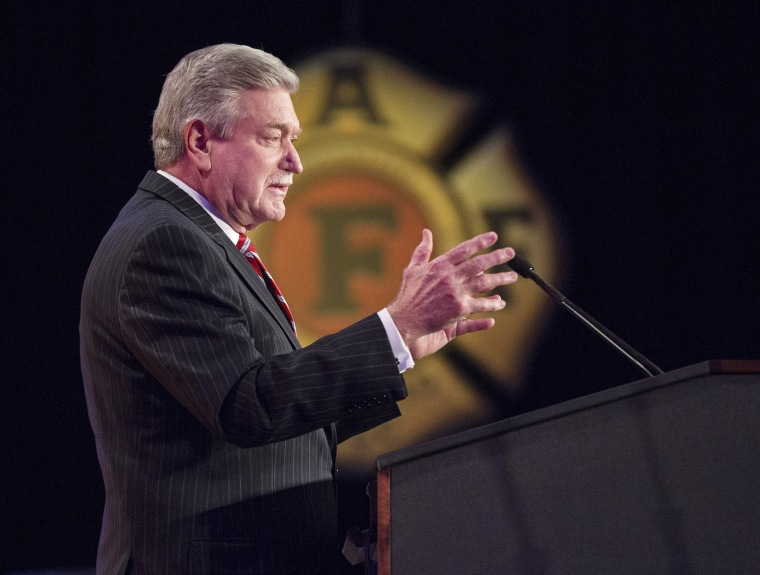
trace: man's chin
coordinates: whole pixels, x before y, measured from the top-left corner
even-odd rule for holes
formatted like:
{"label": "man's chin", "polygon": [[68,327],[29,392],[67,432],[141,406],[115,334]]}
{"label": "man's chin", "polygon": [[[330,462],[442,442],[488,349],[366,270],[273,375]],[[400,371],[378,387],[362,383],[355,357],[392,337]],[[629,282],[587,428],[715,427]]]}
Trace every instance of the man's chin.
{"label": "man's chin", "polygon": [[284,204],[283,205],[277,206],[273,208],[268,219],[270,221],[281,221],[285,217],[286,211]]}

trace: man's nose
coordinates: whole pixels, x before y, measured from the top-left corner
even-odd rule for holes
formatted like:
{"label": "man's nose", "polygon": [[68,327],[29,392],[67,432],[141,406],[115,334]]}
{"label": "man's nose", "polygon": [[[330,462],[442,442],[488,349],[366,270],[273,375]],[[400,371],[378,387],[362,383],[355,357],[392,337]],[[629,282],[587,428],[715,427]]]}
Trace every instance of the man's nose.
{"label": "man's nose", "polygon": [[281,168],[288,171],[297,174],[299,174],[304,170],[298,153],[293,144],[289,143],[287,150],[281,162]]}

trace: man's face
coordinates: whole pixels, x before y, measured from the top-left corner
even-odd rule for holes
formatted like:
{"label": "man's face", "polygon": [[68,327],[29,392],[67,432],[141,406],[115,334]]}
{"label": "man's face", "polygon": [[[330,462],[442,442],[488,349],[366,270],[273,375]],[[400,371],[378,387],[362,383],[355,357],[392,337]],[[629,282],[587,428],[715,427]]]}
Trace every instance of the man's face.
{"label": "man's face", "polygon": [[280,221],[285,215],[284,200],[294,174],[302,173],[303,168],[293,144],[301,130],[289,93],[283,89],[267,90],[248,90],[241,95],[241,104],[248,114],[234,126],[231,137],[226,140],[213,137],[207,142],[211,167],[204,181],[203,192],[211,203],[234,228],[252,229],[267,221]]}

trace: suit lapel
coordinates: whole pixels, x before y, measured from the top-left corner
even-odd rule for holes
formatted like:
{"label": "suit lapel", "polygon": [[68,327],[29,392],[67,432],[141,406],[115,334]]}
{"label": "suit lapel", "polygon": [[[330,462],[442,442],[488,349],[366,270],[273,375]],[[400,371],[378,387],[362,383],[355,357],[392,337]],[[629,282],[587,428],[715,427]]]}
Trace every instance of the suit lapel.
{"label": "suit lapel", "polygon": [[224,249],[228,262],[248,286],[262,305],[278,323],[287,337],[296,348],[300,347],[289,323],[265,285],[254,271],[244,256],[228,238],[202,206],[197,203],[194,199],[166,178],[155,172],[149,171],[139,186],[143,190],[156,194],[170,203],[190,219],[205,233]]}

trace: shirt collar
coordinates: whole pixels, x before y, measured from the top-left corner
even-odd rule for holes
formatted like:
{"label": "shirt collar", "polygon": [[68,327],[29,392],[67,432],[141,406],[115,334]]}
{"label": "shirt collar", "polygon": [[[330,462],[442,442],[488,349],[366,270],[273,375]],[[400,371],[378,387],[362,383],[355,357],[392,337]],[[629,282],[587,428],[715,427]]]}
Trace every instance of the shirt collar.
{"label": "shirt collar", "polygon": [[182,181],[168,173],[162,170],[157,170],[158,173],[172,182],[185,192],[204,208],[204,209],[236,246],[240,234],[229,225],[205,197]]}

